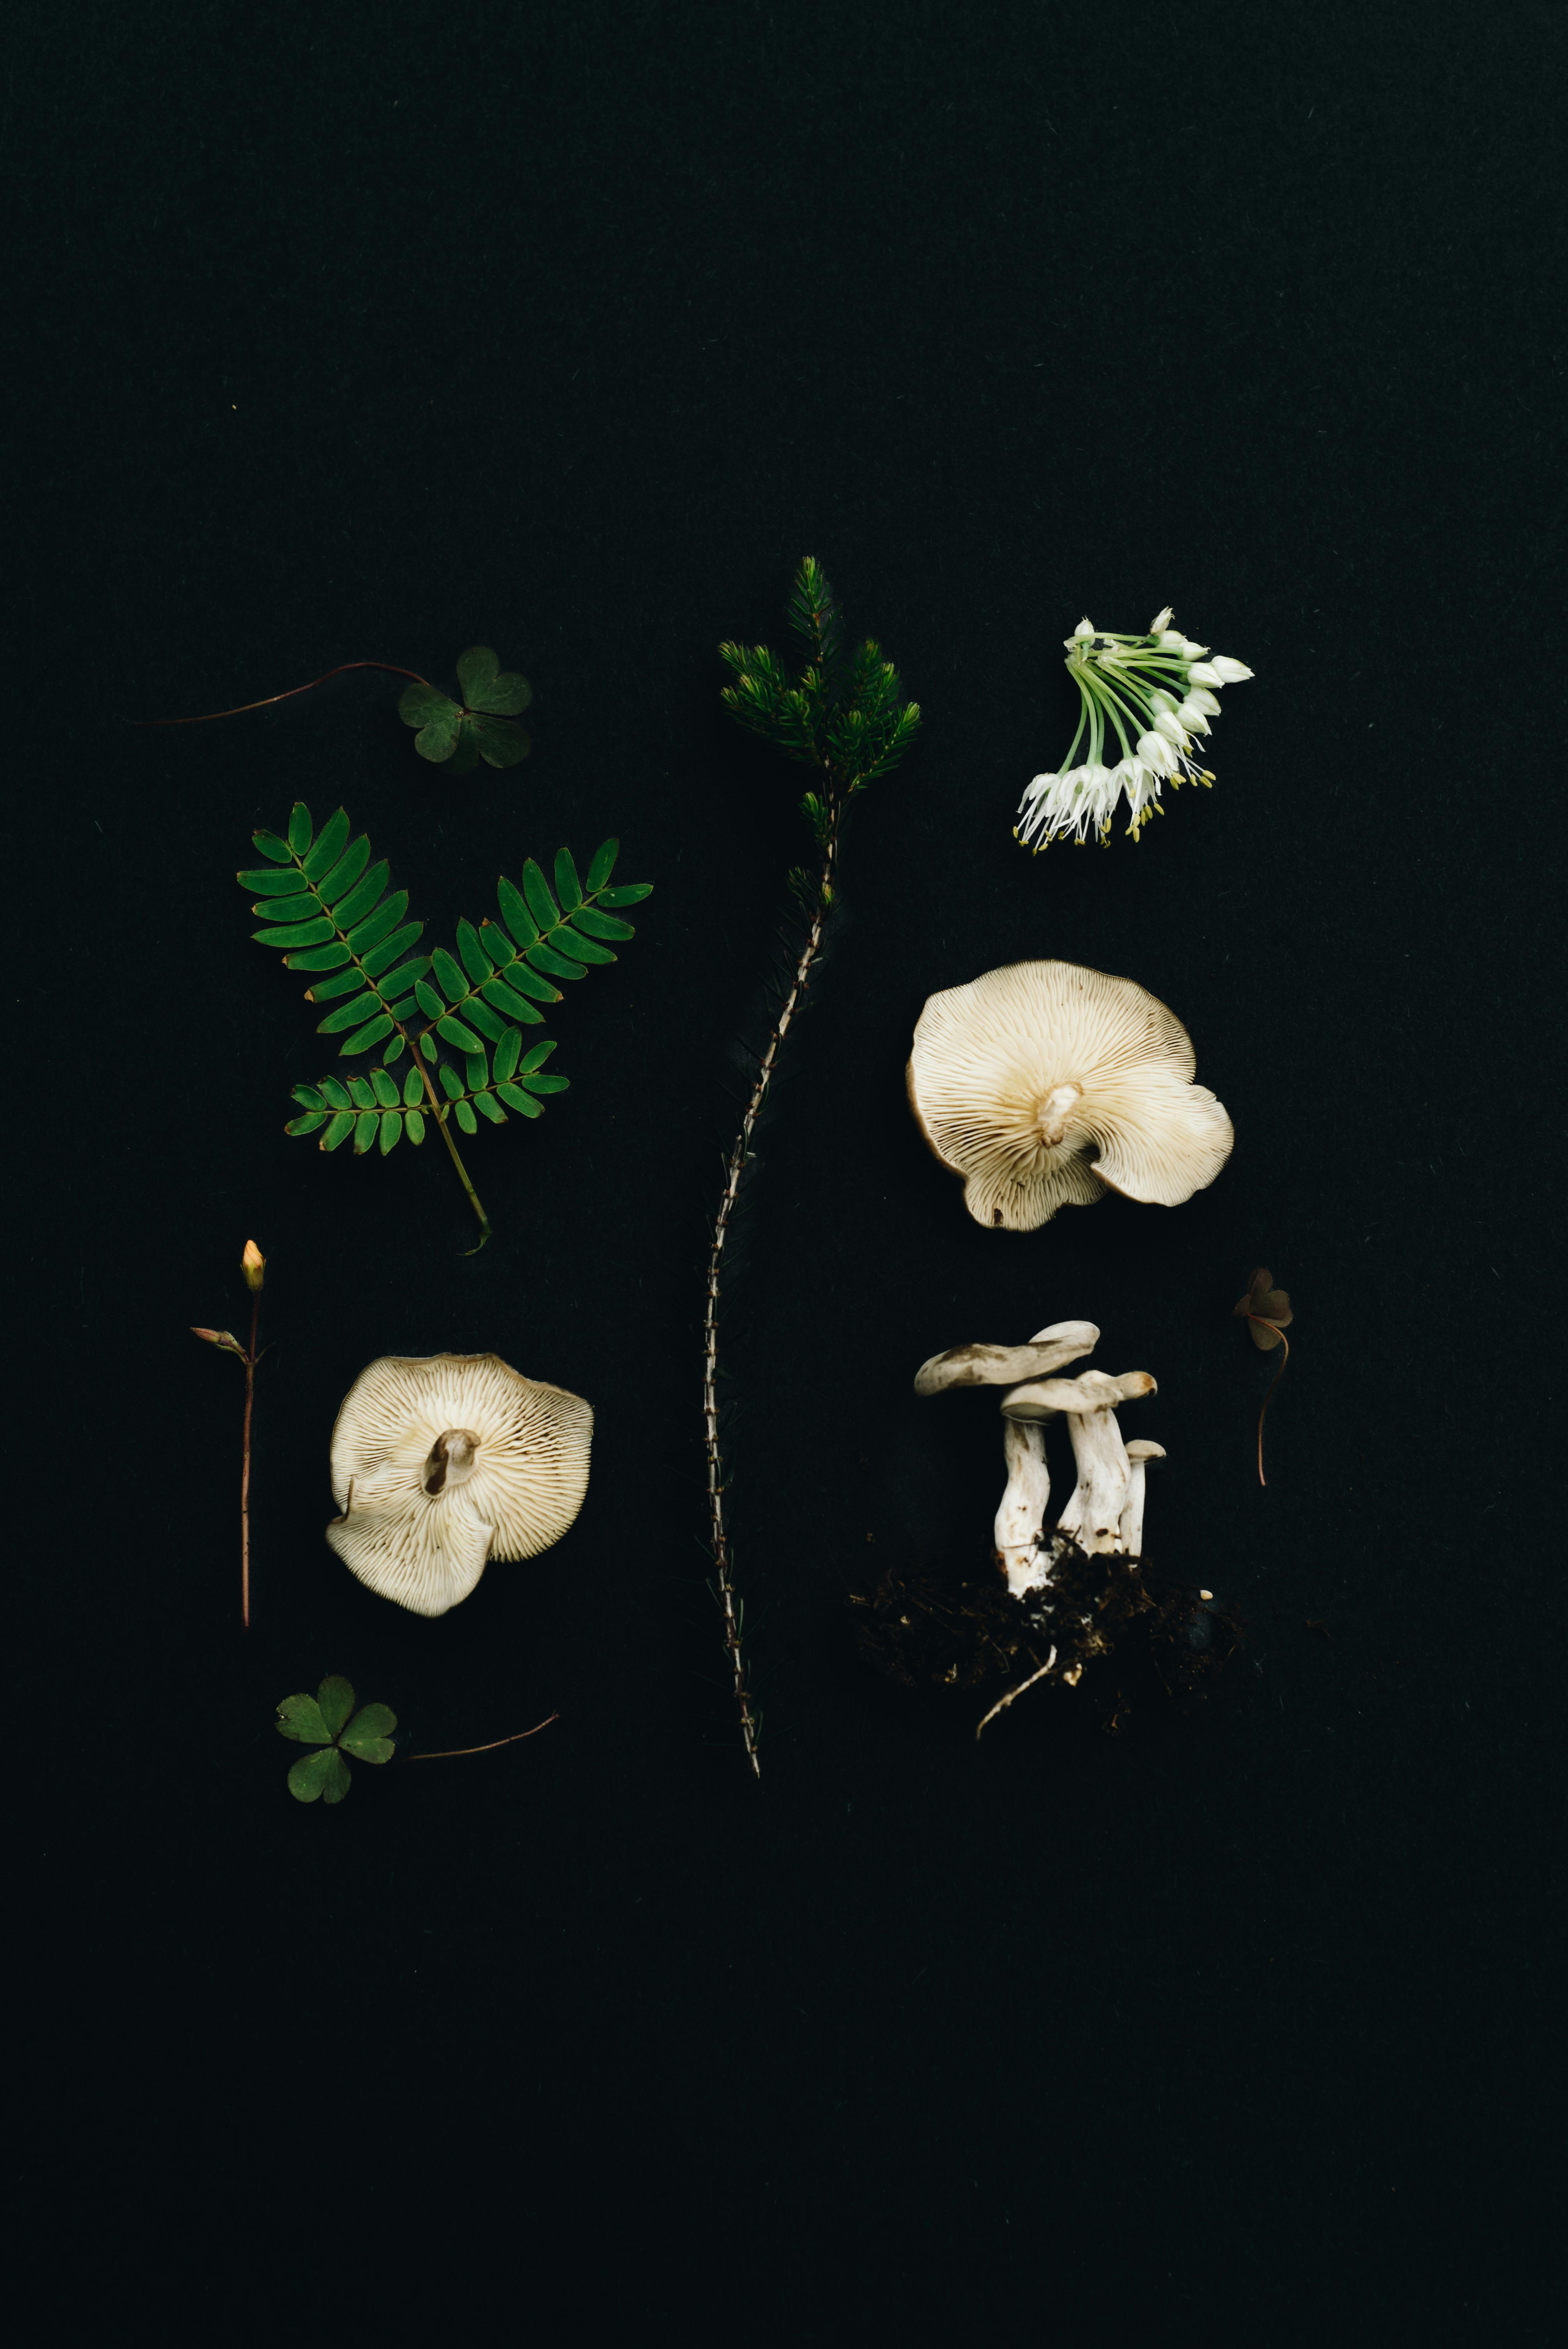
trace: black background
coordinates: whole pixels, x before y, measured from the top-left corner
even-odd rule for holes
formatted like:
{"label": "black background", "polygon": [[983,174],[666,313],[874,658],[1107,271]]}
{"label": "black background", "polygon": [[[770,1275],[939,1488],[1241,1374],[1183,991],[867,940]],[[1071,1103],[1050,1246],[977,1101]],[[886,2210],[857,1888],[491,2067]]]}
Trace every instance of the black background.
{"label": "black background", "polygon": [[[1552,1858],[1563,1707],[1553,1427],[1557,740],[1561,12],[901,6],[228,7],[25,11],[6,115],[14,613],[7,838],[14,926],[14,1583],[36,1721],[13,1753],[14,1830],[41,1955],[21,2034],[45,2087],[19,2154],[64,2339],[96,2290],[242,2333],[277,2295],[340,2333],[877,2339],[1024,2324],[1062,2339],[1554,2338],[1548,2305]],[[1150,1552],[1241,1606],[1247,1653],[1195,1713],[1141,1698],[1123,1721],[1045,1695],[987,1733],[868,1675],[850,1644],[844,1594],[882,1565],[983,1554],[999,1483],[994,1409],[910,1393],[927,1354],[1087,1315],[1104,1364],[1158,1375]],[[362,1163],[283,1136],[289,1085],[332,1064],[230,876],[294,799],[350,811],[442,939],[529,856],[622,836],[621,876],[654,882],[634,943],[553,1015],[569,1095],[467,1153],[497,1231],[482,1256],[436,1145]],[[855,811],[835,948],[768,1128],[726,1340],[738,1407],[735,1515],[766,1765],[754,1785],[733,1735],[703,1555],[697,1345],[702,1254],[785,868],[799,856],[798,783],[720,712],[718,639],[779,640],[790,568],[810,550],[924,709],[919,750]],[[973,1226],[904,1107],[903,1060],[926,994],[1037,954],[1129,973],[1174,1007],[1238,1133],[1219,1182],[1175,1213],[1110,1201],[1016,1241]],[[486,1348],[594,1402],[594,1479],[568,1540],[429,1624],[362,1591],[323,1546],[333,1412],[376,1354]],[[1080,616],[1134,629],[1168,599],[1189,632],[1253,666],[1214,727],[1212,792],[1182,792],[1141,844],[1026,861],[1009,837],[1018,791],[1071,731],[1058,644]],[[223,726],[133,733],[121,720],[224,708],[366,657],[438,676],[480,640],[534,683],[531,761],[458,782],[422,764],[374,674]],[[337,1811],[292,1804],[273,1706],[334,1669],[434,1747],[562,1720],[507,1754],[357,1776]],[[257,1416],[255,1630],[237,1627],[238,1371],[185,1334],[243,1314],[237,1256],[253,1235],[270,1257]],[[1266,1375],[1229,1310],[1256,1263],[1291,1288],[1298,1314],[1259,1490],[1253,1433]]]}

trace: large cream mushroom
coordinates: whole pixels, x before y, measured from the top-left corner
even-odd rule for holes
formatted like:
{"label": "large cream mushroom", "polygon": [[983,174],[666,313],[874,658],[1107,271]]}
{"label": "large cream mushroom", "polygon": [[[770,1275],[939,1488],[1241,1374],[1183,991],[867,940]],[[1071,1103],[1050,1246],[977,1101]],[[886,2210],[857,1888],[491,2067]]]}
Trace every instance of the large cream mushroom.
{"label": "large cream mushroom", "polygon": [[1067,1204],[1094,1204],[1108,1187],[1137,1201],[1178,1205],[1213,1181],[1233,1146],[1230,1119],[1212,1091],[1194,1084],[1195,1057],[1186,1030],[1167,1007],[1135,982],[1057,959],[1007,965],[927,999],[916,1027],[907,1076],[912,1108],[935,1155],[965,1178],[965,1203],[976,1222],[1020,1232],[1037,1228]]}
{"label": "large cream mushroom", "polygon": [[442,1354],[425,1358],[385,1357],[367,1366],[349,1390],[334,1425],[330,1459],[332,1489],[342,1514],[326,1529],[326,1541],[356,1575],[375,1591],[421,1615],[438,1617],[472,1593],[489,1559],[519,1560],[535,1556],[559,1539],[577,1517],[587,1487],[593,1408],[574,1393],[523,1377],[494,1354]]}

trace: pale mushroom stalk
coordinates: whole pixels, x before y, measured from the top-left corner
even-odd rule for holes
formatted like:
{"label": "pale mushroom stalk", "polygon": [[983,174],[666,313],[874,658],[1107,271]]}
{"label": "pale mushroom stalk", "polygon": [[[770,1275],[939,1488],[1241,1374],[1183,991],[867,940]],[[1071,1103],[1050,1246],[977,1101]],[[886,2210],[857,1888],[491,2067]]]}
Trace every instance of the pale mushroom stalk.
{"label": "pale mushroom stalk", "polygon": [[1012,1594],[1018,1597],[1037,1579],[1040,1540],[1050,1489],[1042,1424],[1033,1422],[1005,1420],[1004,1439],[1008,1481],[995,1517],[994,1539],[997,1557]]}
{"label": "pale mushroom stalk", "polygon": [[1129,1490],[1120,1522],[1121,1548],[1129,1557],[1141,1557],[1146,1490],[1146,1469],[1150,1462],[1167,1457],[1162,1446],[1140,1438],[1126,1446],[1130,1469]]}
{"label": "pale mushroom stalk", "polygon": [[1122,1547],[1120,1529],[1122,1515],[1129,1502],[1131,1473],[1124,1443],[1113,1411],[1108,1408],[1067,1416],[1078,1473],[1077,1485],[1058,1521],[1057,1532],[1075,1540],[1087,1554],[1118,1552]]}

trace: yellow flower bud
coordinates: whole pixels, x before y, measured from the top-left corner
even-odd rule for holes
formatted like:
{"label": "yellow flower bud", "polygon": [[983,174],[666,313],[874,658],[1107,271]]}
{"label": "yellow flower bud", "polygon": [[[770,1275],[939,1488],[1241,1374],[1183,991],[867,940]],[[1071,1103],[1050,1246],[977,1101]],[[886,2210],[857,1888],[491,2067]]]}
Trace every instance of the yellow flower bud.
{"label": "yellow flower bud", "polygon": [[242,1253],[242,1265],[246,1285],[253,1292],[261,1290],[263,1285],[265,1260],[254,1240],[247,1240]]}

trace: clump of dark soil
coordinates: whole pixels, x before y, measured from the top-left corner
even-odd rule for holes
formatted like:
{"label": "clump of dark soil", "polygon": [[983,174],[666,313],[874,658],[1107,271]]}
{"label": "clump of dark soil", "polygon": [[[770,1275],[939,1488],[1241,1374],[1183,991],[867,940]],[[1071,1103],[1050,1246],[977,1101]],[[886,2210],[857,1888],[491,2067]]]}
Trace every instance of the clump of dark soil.
{"label": "clump of dark soil", "polygon": [[1155,1576],[1145,1559],[1084,1552],[1076,1543],[1057,1538],[1049,1583],[1016,1599],[994,1564],[967,1578],[923,1568],[890,1568],[872,1589],[851,1595],[858,1648],[865,1661],[904,1687],[982,1692],[993,1699],[1035,1677],[1075,1689],[1081,1684],[1112,1704],[1112,1728],[1129,1703],[1120,1683],[1134,1662],[1151,1667],[1171,1696],[1202,1695],[1241,1645],[1241,1624],[1233,1609]]}

